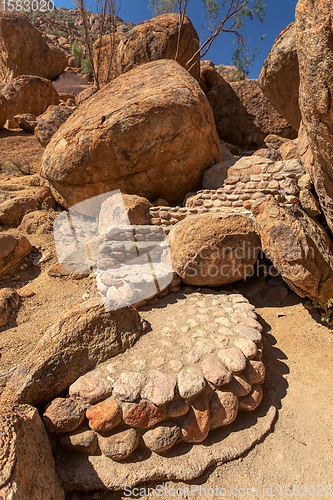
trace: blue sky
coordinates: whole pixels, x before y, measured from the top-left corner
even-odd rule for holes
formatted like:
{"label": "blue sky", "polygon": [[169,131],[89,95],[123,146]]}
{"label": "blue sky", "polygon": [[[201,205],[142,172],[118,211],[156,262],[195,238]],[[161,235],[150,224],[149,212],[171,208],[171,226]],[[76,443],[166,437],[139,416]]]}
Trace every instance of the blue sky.
{"label": "blue sky", "polygon": [[[256,78],[258,77],[264,61],[274,41],[280,32],[291,22],[295,20],[295,8],[298,0],[265,0],[266,5],[265,9],[266,17],[265,23],[263,24],[256,20],[246,22],[244,32],[245,38],[248,45],[251,49],[258,47],[259,53],[254,62],[254,66],[250,66],[249,78]],[[148,7],[148,0],[122,0],[122,8],[119,15],[124,21],[138,23],[151,18],[153,13]],[[215,41],[205,58],[213,61],[215,65],[222,64],[229,65],[234,49],[232,34],[222,34]],[[206,21],[204,14],[203,4],[202,0],[190,0],[187,13],[195,27],[199,35],[206,37],[209,33],[207,29],[203,26]],[[54,5],[70,8],[74,7],[72,0],[56,0]],[[87,0],[87,6],[94,12],[94,0]],[[265,36],[262,42],[258,39],[263,35]]]}

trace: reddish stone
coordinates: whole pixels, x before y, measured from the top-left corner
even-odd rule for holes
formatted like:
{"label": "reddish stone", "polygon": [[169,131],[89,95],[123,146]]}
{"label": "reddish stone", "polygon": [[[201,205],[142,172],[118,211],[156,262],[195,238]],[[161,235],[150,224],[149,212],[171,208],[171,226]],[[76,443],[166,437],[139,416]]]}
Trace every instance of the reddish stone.
{"label": "reddish stone", "polygon": [[255,384],[252,388],[251,392],[246,396],[239,398],[239,409],[242,410],[247,411],[251,411],[255,409],[260,403],[262,399],[263,395],[263,390],[261,385],[257,384]]}
{"label": "reddish stone", "polygon": [[207,393],[205,392],[194,400],[187,414],[183,418],[181,426],[181,439],[186,442],[198,443],[203,441],[208,435],[210,427],[210,422],[209,401]]}
{"label": "reddish stone", "polygon": [[147,428],[152,427],[161,421],[166,417],[166,411],[162,407],[158,407],[148,401],[142,401],[137,404],[133,403],[126,404],[123,414],[123,419],[126,424],[132,427]]}
{"label": "reddish stone", "polygon": [[237,416],[238,406],[238,400],[236,396],[230,391],[215,391],[212,395],[210,401],[210,429],[215,429],[229,424],[233,422]]}
{"label": "reddish stone", "polygon": [[121,409],[118,403],[114,398],[111,397],[91,407],[87,410],[86,415],[89,421],[90,428],[99,432],[105,432],[110,430],[121,422],[122,418],[122,414]]}

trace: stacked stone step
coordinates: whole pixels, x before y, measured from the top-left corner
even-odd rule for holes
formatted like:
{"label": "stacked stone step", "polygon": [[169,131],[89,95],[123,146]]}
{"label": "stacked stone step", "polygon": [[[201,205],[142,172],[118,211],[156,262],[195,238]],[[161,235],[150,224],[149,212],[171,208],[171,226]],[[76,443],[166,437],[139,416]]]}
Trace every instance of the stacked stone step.
{"label": "stacked stone step", "polygon": [[208,290],[203,293],[195,292],[187,295],[183,288],[172,303],[165,302],[160,318],[166,326],[141,336],[133,347],[76,380],[69,388],[67,397],[54,399],[45,409],[43,419],[47,428],[56,438],[59,446],[74,452],[81,452],[89,455],[102,454],[112,460],[122,460],[133,454],[139,446],[144,446],[153,452],[160,453],[169,449],[178,442],[199,443],[205,440],[209,432],[232,423],[240,411],[252,411],[260,404],[263,394],[262,385],[265,375],[265,368],[262,361],[262,327],[257,321],[253,306],[241,294]]}
{"label": "stacked stone step", "polygon": [[122,301],[126,304],[132,304],[137,307],[158,301],[158,297],[162,297],[170,292],[178,292],[180,280],[176,274],[172,272],[171,263],[168,259],[168,249],[165,235],[161,228],[150,225],[132,226],[122,226],[110,227],[105,233],[104,238],[98,250],[97,265],[95,269],[97,284],[108,310],[117,309]]}
{"label": "stacked stone step", "polygon": [[[210,198],[214,197],[212,204],[209,198],[209,203],[203,204],[199,201],[198,206],[192,207],[182,207],[178,206],[174,207],[169,207],[165,206],[161,207],[153,207],[149,210],[152,225],[161,227],[166,234],[168,234],[174,225],[188,216],[192,215],[216,212],[227,215],[234,214],[252,215],[250,211],[243,208],[227,207],[222,207],[218,199],[215,191],[206,190],[197,192],[199,193],[204,193],[204,195],[208,193]],[[193,197],[199,196],[199,194]]]}

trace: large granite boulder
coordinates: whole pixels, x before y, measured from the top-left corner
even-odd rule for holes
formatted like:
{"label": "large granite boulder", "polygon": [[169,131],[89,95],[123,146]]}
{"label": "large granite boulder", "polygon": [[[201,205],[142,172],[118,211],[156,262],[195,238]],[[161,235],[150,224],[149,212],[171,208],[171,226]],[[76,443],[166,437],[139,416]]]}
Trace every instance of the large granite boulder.
{"label": "large granite boulder", "polygon": [[333,75],[332,71],[333,59],[333,46],[332,42],[333,34],[331,20],[333,13],[333,4],[327,0],[319,0],[315,3],[310,0],[299,0],[296,11],[297,39],[297,49],[299,65],[300,82],[299,101],[302,118],[302,124],[299,142],[299,149],[303,163],[313,182],[329,227],[333,232],[333,132],[333,123],[332,119],[333,107],[331,96],[333,92]]}
{"label": "large granite boulder", "polygon": [[206,91],[206,95],[213,110],[214,117],[218,134],[221,140],[239,147],[239,151],[261,148],[265,138],[268,134],[276,134],[285,137],[292,138],[296,137],[297,133],[283,117],[276,111],[260,89],[258,80],[247,79],[239,82],[234,82],[230,84],[226,82],[221,85],[212,88]]}
{"label": "large granite boulder", "polygon": [[25,75],[16,78],[8,84],[1,90],[1,94],[7,99],[7,119],[12,120],[15,115],[24,114],[28,113],[37,116],[42,114],[51,105],[59,104],[59,97],[57,92],[50,80],[36,76]]}
{"label": "large granite boulder", "polygon": [[237,213],[193,215],[176,224],[170,231],[168,238],[171,254],[173,268],[185,284],[203,286],[218,286],[242,280],[251,274],[260,251],[260,241],[256,233],[253,218]]}
{"label": "large granite boulder", "polygon": [[61,205],[68,207],[94,196],[118,189],[127,194],[136,194],[151,200],[164,197],[170,204],[181,203],[187,192],[198,190],[204,170],[222,160],[220,146],[211,109],[204,94],[199,85],[176,61],[162,60],[145,64],[119,77],[81,104],[53,136],[44,153],[41,175],[48,180],[54,197]]}
{"label": "large granite boulder", "polygon": [[50,443],[43,423],[36,408],[28,405],[22,405],[13,407],[0,406],[0,498],[15,500],[64,500],[65,496],[56,473],[54,460],[52,455]]}
{"label": "large granite boulder", "polygon": [[200,61],[200,78],[199,82],[201,87],[204,91],[210,88],[224,84],[224,80],[211,61],[203,60],[205,61]]}
{"label": "large granite boulder", "polygon": [[[138,24],[126,33],[117,33],[114,42],[114,49],[110,71],[108,75],[111,50],[109,34],[104,36],[95,42],[93,55],[95,67],[98,72],[98,81],[102,85],[141,64],[161,59],[175,59],[176,55],[179,32],[179,14],[169,14],[161,15]],[[189,18],[185,16],[180,35],[180,41],[177,60],[183,67],[187,68],[187,63],[199,49],[199,38]],[[200,68],[200,54],[198,53],[190,65],[194,64],[190,72],[195,79],[199,80]]]}
{"label": "large granite boulder", "polygon": [[30,23],[26,18],[19,14],[14,14],[7,12],[0,14],[0,77],[2,81],[9,82],[11,79],[21,75],[37,75],[49,79],[54,79],[64,70],[67,65],[67,59],[66,54],[59,49],[45,36]]}
{"label": "large granite boulder", "polygon": [[295,129],[299,129],[301,118],[298,101],[299,95],[299,72],[296,42],[296,22],[291,22],[286,29],[282,31],[275,41],[265,61],[259,77],[259,83],[262,90],[265,95],[274,107]]}
{"label": "large granite boulder", "polygon": [[18,367],[8,382],[0,398],[0,404],[18,404],[23,403],[36,405],[45,402],[60,395],[81,375],[107,359],[130,347],[141,333],[143,328],[141,319],[136,309],[131,306],[108,312],[98,296],[76,304],[60,315],[59,320],[50,327],[23,362]]}
{"label": "large granite boulder", "polygon": [[271,198],[252,208],[255,218],[256,225],[261,241],[263,251],[271,261],[282,277],[297,294],[302,297],[307,297],[313,300],[325,301],[333,297],[333,262],[332,243],[323,229],[314,219],[310,217],[297,205],[280,206],[276,200]]}

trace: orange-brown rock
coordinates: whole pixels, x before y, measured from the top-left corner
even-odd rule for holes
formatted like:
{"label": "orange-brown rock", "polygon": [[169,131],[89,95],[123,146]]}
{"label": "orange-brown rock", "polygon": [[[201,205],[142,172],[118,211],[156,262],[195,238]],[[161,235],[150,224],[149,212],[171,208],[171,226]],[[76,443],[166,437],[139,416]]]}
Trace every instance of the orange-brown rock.
{"label": "orange-brown rock", "polygon": [[149,63],[136,68],[113,81],[82,104],[53,136],[45,151],[42,167],[42,176],[48,180],[55,198],[61,205],[68,207],[94,196],[117,189],[124,193],[142,196],[152,200],[162,197],[172,204],[181,202],[187,192],[197,190],[204,170],[221,160],[220,146],[211,110],[203,92],[196,81],[175,61],[163,60]]}
{"label": "orange-brown rock", "polygon": [[150,224],[149,208],[153,206],[147,199],[136,195],[118,194],[108,198],[102,203],[99,215],[99,224],[98,229],[100,234],[104,234],[108,226],[113,226],[127,224],[126,215],[130,224],[135,225],[145,225]]}
{"label": "orange-brown rock", "polygon": [[211,61],[200,61],[200,78],[199,82],[201,87],[204,91],[216,86],[224,84],[225,81],[218,71],[216,69],[214,65]]}
{"label": "orange-brown rock", "polygon": [[8,321],[11,311],[18,306],[20,301],[18,293],[16,291],[9,288],[5,288],[0,291],[0,328],[6,325]]}
{"label": "orange-brown rock", "polygon": [[65,68],[67,64],[67,56],[53,44],[48,37],[42,35],[26,18],[19,14],[5,13],[1,13],[0,20],[0,77],[2,81],[9,82],[11,79],[21,75],[37,75],[45,78],[52,79],[56,78]]}
{"label": "orange-brown rock", "polygon": [[257,384],[254,384],[251,391],[248,395],[241,397],[238,399],[239,403],[239,409],[245,411],[252,411],[257,407],[258,407],[261,402],[263,395],[263,390],[261,385]]}
{"label": "orange-brown rock", "polygon": [[73,398],[56,398],[49,404],[47,406],[43,414],[43,420],[46,427],[49,431],[54,433],[69,432],[77,428],[84,420],[86,409],[89,405],[82,401],[76,400]]}
{"label": "orange-brown rock", "polygon": [[122,418],[122,414],[121,409],[118,402],[113,398],[111,397],[91,407],[87,410],[86,415],[89,421],[90,428],[99,432],[106,432],[110,430],[121,422]]}
{"label": "orange-brown rock", "polygon": [[265,61],[259,77],[260,87],[265,95],[277,111],[298,131],[301,118],[298,101],[299,95],[299,72],[296,42],[296,22],[291,22],[286,29],[281,32],[275,41]]}
{"label": "orange-brown rock", "polygon": [[193,401],[189,410],[185,415],[181,423],[181,439],[186,442],[197,443],[202,442],[208,435],[210,427],[210,419],[209,400],[208,395],[205,391]]}
{"label": "orange-brown rock", "polygon": [[34,130],[35,136],[42,146],[46,147],[49,142],[54,134],[59,128],[71,115],[75,109],[75,108],[71,106],[61,105],[53,105],[48,107],[44,113],[37,118],[37,124]]}
{"label": "orange-brown rock", "polygon": [[294,139],[298,134],[285,119],[276,111],[260,89],[258,80],[247,79],[242,81],[223,84],[206,91],[206,95],[210,103],[213,110],[217,131],[221,140],[238,146],[239,151],[251,149],[257,149],[261,147],[266,136],[271,133]]}
{"label": "orange-brown rock", "polygon": [[24,114],[28,113],[37,116],[42,114],[46,110],[48,106],[59,103],[59,97],[57,91],[49,80],[36,76],[21,76],[16,78],[5,86],[1,91],[2,95],[7,99],[7,119],[13,119],[15,115]]}
{"label": "orange-brown rock", "polygon": [[104,305],[99,298],[95,297],[76,304],[60,315],[59,319],[47,330],[9,380],[1,396],[1,404],[8,403],[29,402],[37,404],[47,401],[60,395],[83,373],[132,345],[141,332],[141,320],[137,310],[131,306],[110,312],[105,311]]}
{"label": "orange-brown rock", "polygon": [[333,231],[333,138],[332,129],[333,125],[331,96],[333,91],[333,78],[332,74],[333,56],[333,48],[332,43],[333,31],[331,23],[331,18],[333,14],[333,7],[331,2],[327,0],[319,0],[315,3],[311,0],[299,0],[296,10],[297,46],[300,79],[299,102],[302,119],[302,125],[299,136],[299,149],[303,163],[312,180],[329,227]]}
{"label": "orange-brown rock", "polygon": [[235,420],[238,410],[238,400],[236,396],[230,391],[227,390],[223,391],[217,390],[212,393],[210,400],[210,413],[211,417],[210,422],[210,429],[215,429],[231,423]]}
{"label": "orange-brown rock", "polygon": [[174,271],[179,275],[183,282],[190,285],[209,286],[217,286],[241,280],[250,275],[260,251],[260,241],[256,233],[254,224],[251,218],[237,214],[233,214],[226,217],[216,214],[204,214],[188,217],[176,224],[169,233],[168,239]]}
{"label": "orange-brown rock", "polygon": [[15,269],[15,268],[22,258],[24,258],[31,250],[31,245],[28,239],[24,236],[18,233],[0,233],[0,277],[11,271]]}
{"label": "orange-brown rock", "polygon": [[282,277],[297,294],[302,297],[306,296],[313,300],[326,301],[333,296],[333,262],[332,243],[322,227],[313,219],[308,216],[300,207],[293,205],[281,206],[272,198],[252,208],[256,221],[256,226],[261,240],[262,248],[267,257],[273,262],[274,267],[278,270]]}
{"label": "orange-brown rock", "polygon": [[[108,70],[111,52],[110,47],[110,38],[107,34],[95,42],[94,47],[94,63],[96,68],[99,54],[99,65],[98,80],[101,85],[109,82],[120,75],[129,71],[139,65],[152,61],[163,59],[170,59],[174,60],[176,55],[179,27],[179,14],[163,14],[150,20],[140,23],[126,33],[117,33],[115,38],[114,47],[114,54],[109,75]],[[189,18],[186,15],[181,30],[179,47],[177,60],[183,67],[187,68],[187,63],[199,49],[199,38]],[[200,56],[198,53],[190,65],[194,64],[190,72],[195,79],[199,80],[200,66]]]}
{"label": "orange-brown rock", "polygon": [[36,408],[26,405],[13,407],[0,406],[0,494],[2,498],[17,500],[29,499],[34,500],[64,500],[65,496],[56,473],[49,440],[45,428]]}
{"label": "orange-brown rock", "polygon": [[138,403],[128,403],[123,410],[123,419],[126,424],[132,427],[136,427],[144,429],[152,427],[163,420],[166,416],[166,410],[162,407],[157,407],[151,402],[142,400]]}
{"label": "orange-brown rock", "polygon": [[0,95],[0,129],[3,129],[5,124],[7,120],[7,101],[3,95],[1,93]]}

